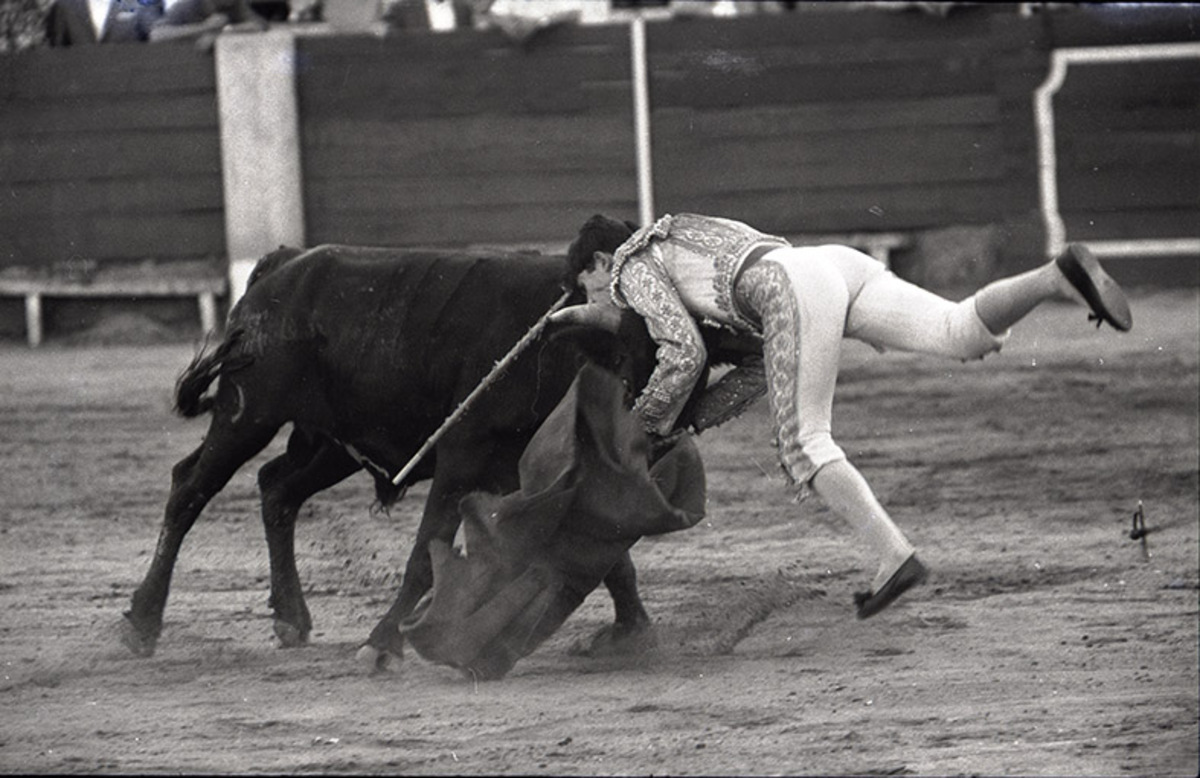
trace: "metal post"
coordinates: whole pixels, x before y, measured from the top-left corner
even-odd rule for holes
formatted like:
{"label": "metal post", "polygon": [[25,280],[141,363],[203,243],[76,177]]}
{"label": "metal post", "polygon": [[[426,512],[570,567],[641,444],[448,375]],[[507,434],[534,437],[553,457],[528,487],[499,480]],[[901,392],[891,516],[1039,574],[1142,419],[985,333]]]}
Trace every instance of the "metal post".
{"label": "metal post", "polygon": [[631,60],[632,66],[638,190],[639,220],[642,225],[652,224],[655,219],[653,191],[653,173],[651,153],[651,132],[645,25],[644,19],[638,14],[631,22]]}
{"label": "metal post", "polygon": [[42,295],[36,292],[30,292],[25,295],[25,306],[27,339],[29,346],[36,347],[41,344],[43,335],[42,326]]}

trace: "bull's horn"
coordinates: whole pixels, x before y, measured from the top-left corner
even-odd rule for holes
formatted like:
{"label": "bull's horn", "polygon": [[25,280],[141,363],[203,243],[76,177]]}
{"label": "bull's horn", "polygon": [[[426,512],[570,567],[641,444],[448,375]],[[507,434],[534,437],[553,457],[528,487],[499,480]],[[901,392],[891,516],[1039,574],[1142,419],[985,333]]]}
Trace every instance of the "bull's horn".
{"label": "bull's horn", "polygon": [[621,311],[612,304],[600,303],[589,303],[567,307],[553,314],[551,321],[560,324],[575,324],[594,327],[616,334],[620,323]]}

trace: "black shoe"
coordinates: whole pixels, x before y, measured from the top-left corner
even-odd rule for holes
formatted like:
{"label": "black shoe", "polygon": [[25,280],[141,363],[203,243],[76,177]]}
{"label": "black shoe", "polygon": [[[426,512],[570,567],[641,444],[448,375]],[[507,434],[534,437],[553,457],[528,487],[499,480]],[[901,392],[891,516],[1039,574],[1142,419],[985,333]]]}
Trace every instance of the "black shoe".
{"label": "black shoe", "polygon": [[1055,260],[1059,269],[1076,290],[1082,295],[1093,312],[1089,319],[1097,321],[1097,327],[1105,321],[1119,331],[1130,331],[1132,324],[1131,313],[1124,293],[1116,282],[1106,273],[1090,250],[1079,244],[1070,244]]}
{"label": "black shoe", "polygon": [[865,619],[883,610],[905,592],[911,588],[924,582],[928,575],[928,570],[914,552],[876,593],[859,592],[854,595],[858,619]]}

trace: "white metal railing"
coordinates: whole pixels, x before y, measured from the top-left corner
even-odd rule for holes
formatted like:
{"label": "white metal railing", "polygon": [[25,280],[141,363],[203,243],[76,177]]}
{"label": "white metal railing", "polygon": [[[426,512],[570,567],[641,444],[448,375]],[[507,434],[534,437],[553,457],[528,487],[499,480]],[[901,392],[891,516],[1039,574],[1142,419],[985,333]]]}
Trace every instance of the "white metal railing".
{"label": "white metal railing", "polygon": [[[1200,58],[1200,43],[1164,43],[1160,44],[1135,44],[1116,46],[1068,48],[1051,51],[1051,66],[1047,77],[1034,93],[1034,107],[1037,135],[1040,199],[1042,216],[1045,225],[1047,255],[1057,255],[1066,245],[1066,232],[1060,209],[1057,181],[1057,164],[1053,97],[1061,87],[1070,64],[1133,62],[1168,59]],[[1200,253],[1200,237],[1180,237],[1161,239],[1133,239],[1084,241],[1097,254],[1112,256],[1162,255]]]}

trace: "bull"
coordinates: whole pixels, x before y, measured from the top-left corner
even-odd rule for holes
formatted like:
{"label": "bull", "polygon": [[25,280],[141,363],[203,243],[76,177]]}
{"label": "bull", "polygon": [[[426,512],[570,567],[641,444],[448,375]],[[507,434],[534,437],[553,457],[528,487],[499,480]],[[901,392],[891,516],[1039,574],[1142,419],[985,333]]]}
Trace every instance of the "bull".
{"label": "bull", "polygon": [[[173,570],[183,541],[205,506],[243,465],[267,446],[286,422],[293,425],[285,450],[258,471],[262,516],[269,554],[273,630],[284,648],[305,644],[313,627],[294,559],[294,530],[298,512],[307,499],[365,468],[374,478],[378,502],[390,506],[412,483],[433,479],[396,600],[371,632],[360,654],[379,669],[403,655],[399,626],[433,584],[430,541],[452,542],[460,522],[458,504],[476,491],[503,495],[518,487],[517,462],[527,443],[561,398],[582,366],[591,363],[617,374],[632,393],[644,385],[653,367],[654,346],[638,316],[626,315],[616,335],[595,328],[555,326],[524,351],[398,485],[390,480],[495,364],[572,282],[562,258],[532,254],[474,253],[337,246],[324,246],[305,251],[283,248],[261,259],[250,277],[246,294],[231,311],[224,339],[214,349],[202,351],[180,377],[176,389],[176,411],[186,418],[212,414],[202,444],[176,464],[154,557],[125,614],[121,640],[135,655],[152,656],[159,639]],[[637,590],[636,571],[627,551],[603,579],[614,603],[615,620],[599,639],[619,641],[649,635],[651,623]],[[718,343],[713,332],[713,357],[751,353],[744,343]]]}

